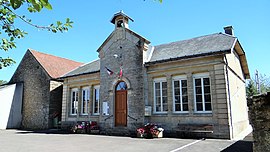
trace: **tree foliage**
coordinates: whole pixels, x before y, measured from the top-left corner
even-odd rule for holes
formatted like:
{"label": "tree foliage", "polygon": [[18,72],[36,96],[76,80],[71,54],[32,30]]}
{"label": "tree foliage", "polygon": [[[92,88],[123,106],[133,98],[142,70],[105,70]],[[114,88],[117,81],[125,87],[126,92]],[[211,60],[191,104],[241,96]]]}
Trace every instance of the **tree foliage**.
{"label": "tree foliage", "polygon": [[6,84],[7,82],[8,81],[2,80],[0,80],[0,85]]}
{"label": "tree foliage", "polygon": [[[28,33],[24,31],[19,27],[16,27],[15,24],[16,20],[21,20],[27,24],[34,27],[35,28],[46,30],[54,33],[68,31],[68,29],[72,27],[72,23],[73,23],[68,17],[65,22],[65,23],[58,21],[54,24],[51,24],[47,26],[40,26],[32,23],[31,19],[27,19],[24,15],[20,15],[15,12],[18,9],[22,7],[20,6],[27,5],[27,10],[31,13],[36,13],[40,12],[43,8],[45,8],[52,11],[52,7],[48,0],[0,0],[0,23],[1,27],[0,32],[1,37],[0,44],[0,50],[4,51],[8,51],[11,49],[16,48],[16,45],[15,40],[23,38]],[[11,65],[15,63],[14,59],[1,57],[0,55],[0,69]]]}
{"label": "tree foliage", "polygon": [[[260,75],[258,78],[258,80],[253,79],[255,78],[250,79],[246,87],[246,91],[247,97],[249,97],[260,94],[260,93],[262,94],[270,91],[270,78],[265,75]],[[260,91],[257,89],[260,88]]]}

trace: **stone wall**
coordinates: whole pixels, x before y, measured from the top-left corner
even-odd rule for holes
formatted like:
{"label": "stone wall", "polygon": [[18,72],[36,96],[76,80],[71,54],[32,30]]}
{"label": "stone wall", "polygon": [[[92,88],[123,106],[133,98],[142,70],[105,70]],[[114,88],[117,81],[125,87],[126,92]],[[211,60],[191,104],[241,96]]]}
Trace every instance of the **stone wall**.
{"label": "stone wall", "polygon": [[[147,67],[148,85],[145,90],[148,90],[148,101],[147,105],[152,106],[152,116],[148,117],[148,121],[154,123],[158,123],[165,129],[166,133],[174,134],[178,127],[178,124],[210,124],[214,125],[214,133],[207,135],[209,137],[230,139],[230,130],[228,108],[229,108],[227,100],[227,88],[225,76],[225,66],[222,62],[223,59],[222,56],[199,58],[180,61],[168,63],[158,64]],[[197,74],[199,73],[208,73],[210,78],[211,84],[212,108],[212,113],[195,113],[194,98],[193,75]],[[178,75],[182,75],[187,77],[188,89],[188,101],[189,111],[186,113],[177,113],[173,111],[173,88],[172,83],[173,77]],[[158,114],[153,112],[154,105],[153,80],[160,77],[164,77],[167,81],[168,107],[168,112],[164,114]]]}
{"label": "stone wall", "polygon": [[[101,115],[100,119],[105,128],[115,130],[114,117],[115,113],[114,109],[115,105],[115,87],[119,81],[125,81],[128,87],[127,92],[127,127],[124,129],[133,130],[133,132],[136,128],[144,123],[144,111],[143,88],[143,51],[139,44],[143,44],[138,36],[134,35],[128,31],[123,28],[120,28],[115,30],[105,42],[106,43],[99,52],[100,60],[100,98],[101,102],[108,102],[109,108],[110,120],[105,118],[109,116],[103,116]],[[119,73],[121,64],[122,64],[123,74],[123,78],[118,78],[117,74]],[[110,76],[107,73],[105,67],[107,67],[115,73],[114,75]],[[115,59],[114,55],[118,55],[120,57]]]}
{"label": "stone wall", "polygon": [[252,96],[254,97],[248,99],[249,115],[250,122],[253,128],[253,136],[254,142],[253,147],[253,151],[256,152],[270,151],[270,131],[269,133],[270,127],[270,92],[266,93],[268,94],[264,94],[257,96]]}
{"label": "stone wall", "polygon": [[[100,74],[98,71],[97,73],[87,74],[74,77],[70,77],[65,79],[63,86],[62,103],[62,111],[61,120],[62,128],[64,129],[77,121],[89,121],[87,120],[95,121],[99,122],[99,115],[93,115],[93,87],[97,85],[100,85]],[[81,115],[81,111],[80,107],[81,107],[82,94],[81,92],[83,87],[89,87],[90,89],[90,99],[88,107],[89,115]],[[77,115],[70,115],[71,91],[71,90],[75,88],[79,90],[78,105],[78,111]]]}
{"label": "stone wall", "polygon": [[24,84],[23,91],[22,124],[22,128],[27,129],[44,129],[48,128],[49,109],[50,91],[50,78],[44,69],[40,65],[37,61],[33,56],[30,51],[27,51],[21,62],[18,67],[10,81],[10,83],[16,83],[21,82]]}

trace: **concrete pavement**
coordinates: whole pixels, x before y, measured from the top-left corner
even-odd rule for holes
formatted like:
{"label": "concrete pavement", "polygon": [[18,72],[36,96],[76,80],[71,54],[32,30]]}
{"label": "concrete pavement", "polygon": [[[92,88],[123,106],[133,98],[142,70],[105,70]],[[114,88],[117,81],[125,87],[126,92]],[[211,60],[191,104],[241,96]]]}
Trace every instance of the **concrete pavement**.
{"label": "concrete pavement", "polygon": [[[113,152],[122,152],[120,151],[136,152],[140,151],[141,152],[155,151],[160,152],[198,152],[205,151],[209,152],[228,151],[235,151],[238,149],[228,149],[231,147],[236,148],[240,147],[232,147],[237,143],[236,141],[226,140],[208,139],[204,140],[186,139],[168,138],[150,139],[132,138],[128,137],[106,136],[98,135],[76,134],[61,134],[54,132],[36,132],[16,130],[0,130],[0,152],[76,152],[78,151],[82,152],[86,151],[99,152],[104,152],[108,151]],[[248,149],[240,149],[247,152],[252,151],[249,146],[244,146],[244,148],[250,148]],[[246,144],[252,144],[252,142],[241,141]]]}

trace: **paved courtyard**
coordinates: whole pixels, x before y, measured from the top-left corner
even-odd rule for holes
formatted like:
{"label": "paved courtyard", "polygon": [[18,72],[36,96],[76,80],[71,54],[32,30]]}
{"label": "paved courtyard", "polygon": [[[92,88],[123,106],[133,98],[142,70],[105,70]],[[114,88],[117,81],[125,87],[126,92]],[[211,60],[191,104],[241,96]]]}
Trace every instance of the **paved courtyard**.
{"label": "paved courtyard", "polygon": [[76,151],[83,152],[89,151],[96,152],[104,152],[108,151],[113,152],[154,152],[152,151],[161,152],[179,152],[177,151],[186,152],[217,152],[221,151],[226,152],[232,152],[236,151],[247,152],[251,152],[252,146],[252,142],[247,140],[243,141],[233,141],[227,140],[207,139],[203,140],[189,139],[168,138],[150,139],[145,139],[125,137],[109,136],[96,135],[76,134],[60,134],[53,132],[36,132],[17,130],[0,130],[0,151],[3,152],[78,152]]}

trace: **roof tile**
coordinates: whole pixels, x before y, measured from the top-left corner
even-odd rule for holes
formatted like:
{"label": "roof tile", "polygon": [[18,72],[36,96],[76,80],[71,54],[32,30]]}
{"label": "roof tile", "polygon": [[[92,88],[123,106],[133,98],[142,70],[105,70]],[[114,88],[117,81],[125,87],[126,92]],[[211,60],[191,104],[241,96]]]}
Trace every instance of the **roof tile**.
{"label": "roof tile", "polygon": [[78,62],[63,58],[47,54],[43,53],[34,50],[30,50],[29,48],[29,50],[41,65],[52,78],[57,78],[67,73],[83,64],[83,63]]}

